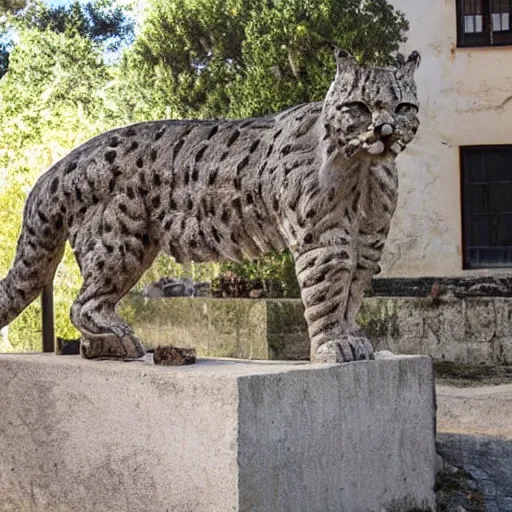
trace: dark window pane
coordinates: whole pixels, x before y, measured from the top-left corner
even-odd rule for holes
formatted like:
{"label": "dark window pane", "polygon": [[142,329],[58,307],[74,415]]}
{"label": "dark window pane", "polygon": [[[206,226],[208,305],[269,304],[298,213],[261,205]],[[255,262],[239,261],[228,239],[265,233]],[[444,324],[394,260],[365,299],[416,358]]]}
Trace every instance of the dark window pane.
{"label": "dark window pane", "polygon": [[483,249],[479,249],[471,249],[469,252],[469,256],[472,264],[477,267],[503,267],[504,265],[512,263],[511,256],[511,250],[499,248]]}
{"label": "dark window pane", "polygon": [[486,150],[485,161],[485,168],[488,181],[495,181],[512,180],[512,151],[504,149],[499,149],[495,150]]}
{"label": "dark window pane", "polygon": [[465,170],[467,177],[467,181],[471,183],[480,182],[485,182],[486,180],[485,169],[482,151],[478,151],[467,149],[465,152]]}
{"label": "dark window pane", "polygon": [[467,15],[471,15],[482,14],[482,0],[463,0],[464,10],[464,14]]}
{"label": "dark window pane", "polygon": [[489,234],[488,217],[486,216],[481,215],[477,216],[470,216],[470,230],[469,245],[473,247],[480,247],[489,245]]}
{"label": "dark window pane", "polygon": [[505,32],[495,32],[493,36],[494,45],[512,45],[512,31],[509,31]]}
{"label": "dark window pane", "polygon": [[488,213],[487,200],[487,185],[478,185],[469,185],[468,190],[468,211],[471,213]]}
{"label": "dark window pane", "polygon": [[507,183],[489,183],[489,209],[491,213],[499,213],[512,212],[512,181]]}
{"label": "dark window pane", "polygon": [[512,214],[508,214],[506,215],[501,215],[499,219],[498,228],[498,244],[501,246],[508,246],[512,249]]}
{"label": "dark window pane", "polygon": [[487,146],[487,147],[462,148],[464,200],[463,208],[464,214],[465,249],[466,265],[470,268],[512,267],[512,146]]}

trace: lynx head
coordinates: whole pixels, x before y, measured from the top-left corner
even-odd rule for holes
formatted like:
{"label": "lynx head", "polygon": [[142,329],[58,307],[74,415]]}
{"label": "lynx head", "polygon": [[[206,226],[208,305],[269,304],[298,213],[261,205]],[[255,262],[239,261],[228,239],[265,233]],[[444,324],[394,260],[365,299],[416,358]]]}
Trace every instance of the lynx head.
{"label": "lynx head", "polygon": [[420,55],[415,51],[406,59],[401,55],[397,55],[397,65],[393,68],[374,67],[370,68],[360,67],[349,53],[343,50],[336,50],[337,73],[324,102],[323,113],[327,135],[338,147],[343,155],[349,158],[362,151],[372,156],[382,156],[389,153],[397,155],[413,140],[419,126],[417,115],[419,110],[414,74],[420,60]]}

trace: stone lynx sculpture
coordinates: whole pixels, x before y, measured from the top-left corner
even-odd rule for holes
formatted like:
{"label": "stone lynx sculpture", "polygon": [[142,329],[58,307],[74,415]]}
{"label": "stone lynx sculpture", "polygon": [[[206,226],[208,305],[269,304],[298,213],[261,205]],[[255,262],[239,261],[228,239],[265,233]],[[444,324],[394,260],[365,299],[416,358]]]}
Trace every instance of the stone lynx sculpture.
{"label": "stone lynx sculpture", "polygon": [[269,251],[291,250],[294,255],[311,342],[311,360],[317,362],[340,362],[374,358],[371,343],[357,331],[356,315],[373,274],[379,271],[378,264],[396,204],[398,181],[395,158],[413,138],[419,126],[414,72],[420,59],[416,51],[407,59],[399,56],[396,68],[361,68],[346,51],[336,51],[337,73],[323,103],[307,103],[266,117],[235,121],[166,121],[146,122],[106,132],[78,147],[41,176],[27,199],[14,265],[0,285],[0,328],[10,322],[51,282],[68,239],[73,247],[84,281],[71,310],[72,321],[83,335],[82,349],[85,357],[114,356],[131,359],[142,356],[145,350],[128,325],[115,314],[116,303],[132,288],[161,249],[179,261],[239,260]]}

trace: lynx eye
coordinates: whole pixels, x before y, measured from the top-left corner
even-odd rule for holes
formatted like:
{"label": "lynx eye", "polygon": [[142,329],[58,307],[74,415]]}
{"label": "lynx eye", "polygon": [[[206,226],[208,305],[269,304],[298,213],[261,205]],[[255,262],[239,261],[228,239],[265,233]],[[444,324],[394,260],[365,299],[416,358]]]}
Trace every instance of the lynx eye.
{"label": "lynx eye", "polygon": [[410,113],[417,113],[419,108],[415,105],[411,103],[401,103],[396,107],[395,112],[396,113],[400,115],[406,115]]}
{"label": "lynx eye", "polygon": [[351,102],[347,102],[337,105],[336,109],[344,113],[370,113],[370,109],[364,102],[358,101],[353,101]]}

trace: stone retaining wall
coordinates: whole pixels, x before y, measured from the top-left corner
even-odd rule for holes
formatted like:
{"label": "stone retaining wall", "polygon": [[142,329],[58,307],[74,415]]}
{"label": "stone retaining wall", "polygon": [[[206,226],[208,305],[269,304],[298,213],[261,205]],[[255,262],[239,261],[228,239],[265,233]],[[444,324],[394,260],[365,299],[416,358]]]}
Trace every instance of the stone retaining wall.
{"label": "stone retaining wall", "polygon": [[[273,299],[263,300],[241,299],[180,298],[146,299],[133,295],[124,300],[122,311],[134,326],[140,337],[151,347],[161,343],[196,347],[198,354],[219,357],[234,357],[254,359],[307,359],[309,355],[309,344],[301,300],[295,299]],[[360,322],[378,350],[390,350],[396,353],[430,355],[436,360],[472,365],[485,364],[512,364],[512,298],[477,298],[451,299],[374,297],[366,299],[360,314]]]}
{"label": "stone retaining wall", "polygon": [[195,347],[199,355],[215,357],[229,357],[246,359],[299,360],[309,358],[309,342],[306,323],[304,319],[302,301],[295,299],[270,299],[266,300],[244,299],[180,298],[145,299],[138,295],[131,295],[124,300],[121,307],[122,315],[130,321],[136,332],[148,347],[153,347],[162,344],[170,344],[187,347]]}
{"label": "stone retaining wall", "polygon": [[429,355],[439,361],[450,361],[470,365],[497,365],[512,364],[512,298],[473,298],[445,300],[441,301],[427,298],[372,298],[365,301],[360,320],[372,340],[377,341],[377,349],[387,349],[393,352],[409,354],[415,353]]}

